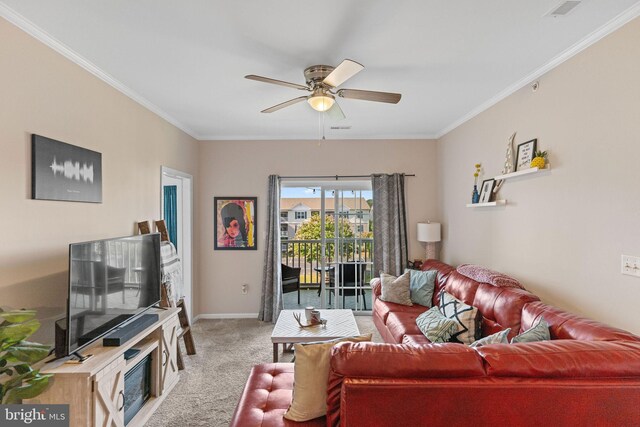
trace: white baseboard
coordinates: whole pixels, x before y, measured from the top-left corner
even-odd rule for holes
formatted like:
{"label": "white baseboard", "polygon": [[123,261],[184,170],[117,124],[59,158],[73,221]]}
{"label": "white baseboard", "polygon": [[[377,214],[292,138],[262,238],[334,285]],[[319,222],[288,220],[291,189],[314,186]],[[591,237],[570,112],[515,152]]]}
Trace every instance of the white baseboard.
{"label": "white baseboard", "polygon": [[201,314],[194,317],[194,323],[202,319],[242,319],[249,318],[258,319],[258,313],[214,313],[212,314]]}

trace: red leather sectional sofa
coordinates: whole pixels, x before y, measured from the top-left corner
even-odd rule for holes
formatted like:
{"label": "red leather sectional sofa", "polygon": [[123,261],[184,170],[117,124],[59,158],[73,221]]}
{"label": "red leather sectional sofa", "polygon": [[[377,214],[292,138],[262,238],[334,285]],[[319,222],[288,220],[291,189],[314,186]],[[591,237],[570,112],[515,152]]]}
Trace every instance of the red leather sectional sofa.
{"label": "red leather sectional sofa", "polygon": [[429,259],[422,268],[438,270],[434,300],[441,288],[468,304],[478,307],[483,316],[482,336],[486,336],[511,327],[510,338],[532,326],[542,315],[550,326],[551,341],[529,343],[488,345],[474,349],[460,344],[431,344],[418,329],[414,319],[427,308],[420,306],[408,307],[380,300],[380,281],[373,281],[373,321],[386,343],[340,343],[333,348],[327,398],[328,416],[305,423],[290,422],[281,418],[291,400],[293,364],[259,364],[252,372],[233,419],[231,426],[448,426],[457,425],[490,426],[640,426],[640,336],[577,316],[541,302],[538,297],[523,289],[497,287],[467,278],[446,264]]}

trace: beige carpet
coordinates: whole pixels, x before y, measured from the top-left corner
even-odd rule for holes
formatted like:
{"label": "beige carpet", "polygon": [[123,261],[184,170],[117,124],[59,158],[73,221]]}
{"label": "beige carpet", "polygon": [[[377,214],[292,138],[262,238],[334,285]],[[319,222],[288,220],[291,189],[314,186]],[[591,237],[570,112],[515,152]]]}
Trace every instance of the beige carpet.
{"label": "beige carpet", "polygon": [[[180,372],[180,381],[146,425],[151,427],[164,426],[228,426],[251,368],[255,364],[272,362],[272,346],[270,337],[273,325],[250,319],[231,319],[227,320],[201,320],[194,325],[193,329],[197,350],[197,355],[188,356],[183,352],[186,369]],[[374,333],[373,341],[382,342],[370,316],[356,316],[356,320],[361,333]],[[287,362],[291,360],[292,354],[280,354],[280,362]]]}

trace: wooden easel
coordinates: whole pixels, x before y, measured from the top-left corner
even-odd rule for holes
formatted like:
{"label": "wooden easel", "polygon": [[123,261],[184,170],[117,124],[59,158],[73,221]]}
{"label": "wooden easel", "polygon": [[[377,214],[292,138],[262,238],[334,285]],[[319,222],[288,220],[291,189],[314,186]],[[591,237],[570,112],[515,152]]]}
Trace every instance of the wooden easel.
{"label": "wooden easel", "polygon": [[[188,355],[192,355],[196,354],[195,344],[191,330],[190,321],[186,309],[184,299],[180,297],[175,306],[181,309],[178,314],[181,330],[178,335],[178,339],[182,338],[184,341],[185,348]],[[161,241],[169,241],[166,225],[164,220],[155,221],[156,228],[161,235]],[[161,287],[161,298],[160,307],[172,307],[166,290],[164,282]],[[138,228],[141,234],[146,234],[150,233],[149,221],[138,222]],[[184,370],[184,365],[180,348],[177,339],[176,343],[177,347],[177,362],[179,370]]]}

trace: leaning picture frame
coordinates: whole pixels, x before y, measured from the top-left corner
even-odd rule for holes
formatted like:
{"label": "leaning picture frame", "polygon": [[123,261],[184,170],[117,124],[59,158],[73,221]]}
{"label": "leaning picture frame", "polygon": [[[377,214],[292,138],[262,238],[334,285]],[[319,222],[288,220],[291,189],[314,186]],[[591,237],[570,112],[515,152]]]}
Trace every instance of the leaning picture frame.
{"label": "leaning picture frame", "polygon": [[214,197],[214,250],[257,250],[257,240],[256,242],[257,230],[256,224],[257,218],[257,197]]}
{"label": "leaning picture frame", "polygon": [[482,183],[480,194],[479,203],[487,203],[491,201],[492,196],[494,187],[496,182],[492,177],[491,179],[485,179]]}
{"label": "leaning picture frame", "polygon": [[522,143],[517,146],[516,155],[515,170],[513,171],[518,171],[530,168],[530,164],[533,159],[535,155],[537,143],[537,138],[529,141]]}

